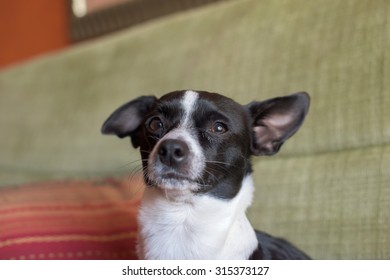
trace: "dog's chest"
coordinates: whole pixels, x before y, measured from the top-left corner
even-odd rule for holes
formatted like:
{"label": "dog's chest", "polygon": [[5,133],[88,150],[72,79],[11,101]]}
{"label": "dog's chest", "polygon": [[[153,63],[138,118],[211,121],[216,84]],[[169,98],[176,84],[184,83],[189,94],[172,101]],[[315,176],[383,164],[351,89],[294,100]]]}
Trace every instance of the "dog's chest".
{"label": "dog's chest", "polygon": [[139,215],[140,229],[139,252],[141,258],[152,259],[246,259],[257,246],[257,241],[254,231],[246,217],[245,210],[250,202],[252,191],[248,185],[246,190],[233,200],[225,201],[206,196],[199,196],[193,197],[190,203],[175,202],[169,201],[161,190],[153,188],[146,188]]}

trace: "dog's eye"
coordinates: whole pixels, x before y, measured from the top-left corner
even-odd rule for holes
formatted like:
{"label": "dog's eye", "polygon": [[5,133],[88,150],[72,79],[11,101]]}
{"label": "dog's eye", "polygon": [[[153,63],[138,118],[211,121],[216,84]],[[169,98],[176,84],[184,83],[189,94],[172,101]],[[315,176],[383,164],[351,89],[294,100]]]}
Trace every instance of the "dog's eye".
{"label": "dog's eye", "polygon": [[155,117],[151,119],[148,124],[148,129],[152,132],[157,132],[162,129],[163,129],[163,124],[159,117]]}
{"label": "dog's eye", "polygon": [[217,134],[222,134],[226,132],[227,132],[228,128],[227,127],[224,123],[220,122],[215,122],[210,129],[211,132]]}

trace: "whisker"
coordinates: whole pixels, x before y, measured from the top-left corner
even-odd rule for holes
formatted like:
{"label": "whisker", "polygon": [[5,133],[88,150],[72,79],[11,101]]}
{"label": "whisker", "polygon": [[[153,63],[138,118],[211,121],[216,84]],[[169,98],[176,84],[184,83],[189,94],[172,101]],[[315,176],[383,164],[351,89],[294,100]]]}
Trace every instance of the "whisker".
{"label": "whisker", "polygon": [[150,152],[152,151],[145,150],[140,150],[140,152],[148,154],[152,153]]}
{"label": "whisker", "polygon": [[225,162],[219,161],[204,161],[207,163],[213,163],[223,165],[230,166],[230,164]]}
{"label": "whisker", "polygon": [[[134,196],[140,192],[144,187],[143,177],[141,180],[141,183],[139,179],[135,179],[137,175],[139,175],[143,176],[143,172],[144,168],[142,165],[139,165],[135,167],[129,172],[127,179],[129,184],[128,187],[130,188],[132,195],[133,196]],[[131,184],[135,182],[137,183],[135,184]],[[136,188],[133,187],[136,186]]]}
{"label": "whisker", "polygon": [[233,166],[229,164],[220,164],[222,163],[208,161],[208,162],[205,163],[209,163],[206,167],[205,169],[209,169],[213,171],[222,172],[226,174],[230,173],[229,172],[228,166],[229,167]]}
{"label": "whisker", "polygon": [[142,159],[139,159],[135,160],[131,162],[129,162],[119,167],[118,168],[118,169],[122,169],[129,166],[133,164],[135,164],[139,162],[142,162]]}
{"label": "whisker", "polygon": [[210,176],[215,180],[218,180],[218,177],[211,172],[214,170],[210,170],[210,171],[206,169],[203,171],[208,174]]}

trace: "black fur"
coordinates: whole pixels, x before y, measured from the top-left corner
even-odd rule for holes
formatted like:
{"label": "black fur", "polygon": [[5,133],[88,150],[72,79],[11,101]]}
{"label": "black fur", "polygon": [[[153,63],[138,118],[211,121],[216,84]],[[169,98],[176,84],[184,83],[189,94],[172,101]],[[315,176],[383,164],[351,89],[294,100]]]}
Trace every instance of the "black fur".
{"label": "black fur", "polygon": [[310,257],[287,241],[283,239],[274,237],[270,235],[260,231],[256,231],[256,234],[258,242],[258,247],[249,258],[251,260],[306,260],[310,259]]}

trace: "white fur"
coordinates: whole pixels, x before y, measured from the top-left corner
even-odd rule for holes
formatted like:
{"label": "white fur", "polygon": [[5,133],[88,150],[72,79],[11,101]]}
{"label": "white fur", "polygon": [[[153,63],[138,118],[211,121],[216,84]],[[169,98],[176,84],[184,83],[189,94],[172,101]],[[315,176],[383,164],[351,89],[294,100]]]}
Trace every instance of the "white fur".
{"label": "white fur", "polygon": [[142,201],[139,214],[140,234],[138,248],[139,258],[144,259],[247,259],[257,247],[257,241],[255,233],[246,216],[245,211],[251,203],[254,188],[251,176],[247,176],[243,181],[240,191],[235,198],[228,200],[219,199],[206,194],[200,195],[195,195],[186,190],[169,190],[158,188],[146,188]]}
{"label": "white fur", "polygon": [[198,93],[194,91],[189,90],[185,92],[182,102],[181,101],[183,109],[184,107],[185,114],[183,120],[183,121],[181,124],[182,127],[187,127],[189,123],[190,117],[194,109],[195,105],[196,102],[199,96],[199,94]]}

